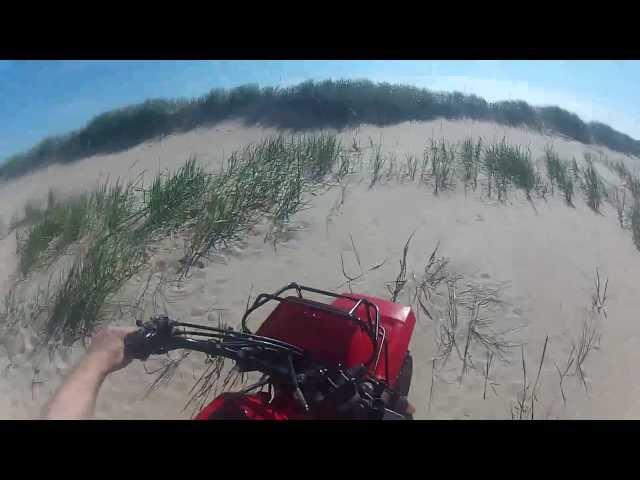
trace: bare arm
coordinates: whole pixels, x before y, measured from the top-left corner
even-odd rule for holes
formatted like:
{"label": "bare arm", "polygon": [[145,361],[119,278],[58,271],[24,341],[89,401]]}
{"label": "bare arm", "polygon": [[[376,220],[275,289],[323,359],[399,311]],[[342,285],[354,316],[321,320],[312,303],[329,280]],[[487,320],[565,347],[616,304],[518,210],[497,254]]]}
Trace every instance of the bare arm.
{"label": "bare arm", "polygon": [[124,328],[110,327],[102,330],[93,337],[89,350],[46,406],[43,415],[45,419],[87,419],[92,417],[94,413],[96,400],[101,386],[108,374],[124,367],[132,360],[125,355],[124,338],[136,329],[132,328]]}

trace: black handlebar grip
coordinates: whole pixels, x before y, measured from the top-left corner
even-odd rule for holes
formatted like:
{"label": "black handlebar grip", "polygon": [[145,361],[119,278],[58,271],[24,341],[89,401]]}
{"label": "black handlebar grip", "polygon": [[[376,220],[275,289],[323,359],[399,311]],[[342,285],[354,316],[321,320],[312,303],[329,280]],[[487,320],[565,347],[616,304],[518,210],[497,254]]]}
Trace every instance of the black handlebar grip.
{"label": "black handlebar grip", "polygon": [[146,360],[150,354],[148,342],[144,334],[144,330],[140,329],[127,335],[124,339],[125,349],[125,355],[131,358],[141,360]]}

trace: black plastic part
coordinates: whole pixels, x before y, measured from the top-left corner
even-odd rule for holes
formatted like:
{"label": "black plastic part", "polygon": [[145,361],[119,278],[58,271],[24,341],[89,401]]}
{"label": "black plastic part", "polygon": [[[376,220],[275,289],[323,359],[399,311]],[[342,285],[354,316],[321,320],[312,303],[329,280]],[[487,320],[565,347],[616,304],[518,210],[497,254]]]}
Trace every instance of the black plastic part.
{"label": "black plastic part", "polygon": [[147,341],[144,334],[144,330],[140,329],[127,335],[124,339],[125,349],[125,355],[131,358],[141,360],[146,360],[151,353],[148,348]]}
{"label": "black plastic part", "polygon": [[398,377],[396,381],[394,390],[398,395],[406,397],[410,394],[409,393],[411,384],[413,365],[411,353],[407,352],[403,361]]}

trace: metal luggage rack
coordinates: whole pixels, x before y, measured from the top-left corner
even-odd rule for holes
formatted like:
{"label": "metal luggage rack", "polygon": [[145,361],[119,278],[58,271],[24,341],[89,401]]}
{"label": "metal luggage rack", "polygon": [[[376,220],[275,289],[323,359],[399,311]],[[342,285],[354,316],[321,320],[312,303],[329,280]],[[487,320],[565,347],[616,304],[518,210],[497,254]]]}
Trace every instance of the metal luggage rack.
{"label": "metal luggage rack", "polygon": [[[355,323],[367,333],[373,345],[373,353],[368,365],[375,359],[374,369],[376,368],[384,344],[385,330],[380,324],[380,314],[379,307],[374,303],[364,298],[357,298],[305,286],[293,282],[272,294],[263,293],[257,296],[254,302],[244,313],[241,322],[242,331],[246,333],[252,333],[246,325],[247,318],[253,312],[270,301],[275,301],[283,303],[301,304],[339,316]],[[302,294],[303,291],[319,294],[334,298],[346,299],[355,303],[349,311],[342,310],[331,305],[304,298]],[[365,306],[367,317],[365,322],[356,315],[356,311],[361,305]],[[284,297],[280,295],[290,290],[295,290],[298,297]],[[381,335],[382,340],[378,342]],[[372,309],[374,313],[372,318]]]}

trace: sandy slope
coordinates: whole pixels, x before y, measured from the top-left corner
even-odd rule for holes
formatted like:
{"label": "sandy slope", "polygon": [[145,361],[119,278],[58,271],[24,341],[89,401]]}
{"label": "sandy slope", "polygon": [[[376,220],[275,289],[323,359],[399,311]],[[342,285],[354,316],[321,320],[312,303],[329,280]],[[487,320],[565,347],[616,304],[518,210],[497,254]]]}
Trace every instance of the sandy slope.
{"label": "sandy slope", "polygon": [[[341,193],[338,188],[312,199],[312,207],[296,217],[296,230],[283,239],[277,250],[263,241],[264,231],[259,225],[246,243],[222,254],[182,285],[168,287],[166,297],[148,305],[147,313],[161,311],[196,322],[215,320],[219,308],[227,322],[237,324],[251,287],[253,292],[270,291],[292,281],[328,289],[345,290],[339,261],[342,252],[348,271],[357,271],[350,239],[352,235],[364,268],[386,262],[352,285],[353,290],[388,297],[385,283],[395,279],[404,242],[415,229],[408,256],[408,272],[419,276],[435,244],[440,241],[441,253],[451,259],[450,269],[476,285],[499,286],[504,303],[496,325],[500,328],[523,327],[514,334],[514,340],[526,343],[528,382],[532,382],[546,334],[551,338],[542,371],[535,416],[553,418],[640,418],[640,384],[628,367],[640,359],[639,291],[635,279],[640,268],[640,255],[632,244],[629,233],[620,229],[613,209],[606,204],[600,216],[590,211],[580,197],[572,210],[558,197],[532,205],[515,194],[507,206],[486,200],[479,190],[465,195],[461,189],[435,197],[427,186],[388,184],[369,190],[354,178],[337,213],[328,216]],[[9,217],[30,198],[46,196],[48,187],[62,193],[73,193],[95,184],[99,177],[135,177],[145,171],[177,167],[192,153],[214,167],[225,154],[274,131],[226,124],[138,146],[122,154],[92,157],[71,165],[52,167],[0,187],[0,216]],[[482,376],[470,371],[459,386],[460,364],[455,358],[432,376],[432,358],[436,352],[433,322],[421,314],[413,340],[414,378],[411,394],[419,418],[509,418],[511,406],[522,386],[520,349],[514,349],[510,364],[497,362],[490,375],[496,391],[490,388],[484,401]],[[368,127],[341,133],[346,144],[357,134],[361,144],[381,140],[388,151],[420,153],[431,136],[458,141],[470,134],[492,140],[505,136],[509,142],[530,145],[534,156],[540,155],[545,144],[552,142],[563,157],[582,157],[582,151],[596,151],[578,143],[485,123],[441,121],[425,123],[408,123],[384,128]],[[154,379],[137,363],[109,379],[98,402],[98,418],[185,418],[191,413],[181,411],[201,362],[187,358],[170,384],[144,400],[145,387]],[[0,418],[34,418],[78,353],[69,358],[41,363],[35,385],[33,365],[18,354],[0,378]],[[555,364],[561,367],[589,309],[595,267],[610,278],[607,318],[597,321],[603,339],[584,365],[591,391],[587,394],[575,378],[567,378],[564,385],[568,405],[563,406]],[[0,242],[1,286],[4,290],[15,267],[15,239],[11,235]],[[169,264],[169,273],[182,251],[178,237],[158,244],[152,265]],[[141,278],[122,294],[123,301],[136,296],[147,278]],[[633,159],[602,150],[612,159],[622,159],[635,168]],[[24,345],[6,344],[5,350],[24,351]],[[616,177],[600,167],[603,176],[613,183]],[[0,370],[7,362],[5,352],[1,352]],[[156,268],[155,281],[163,268]]]}

